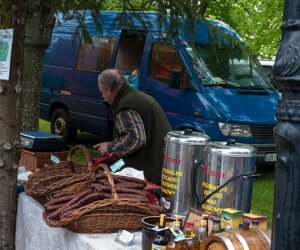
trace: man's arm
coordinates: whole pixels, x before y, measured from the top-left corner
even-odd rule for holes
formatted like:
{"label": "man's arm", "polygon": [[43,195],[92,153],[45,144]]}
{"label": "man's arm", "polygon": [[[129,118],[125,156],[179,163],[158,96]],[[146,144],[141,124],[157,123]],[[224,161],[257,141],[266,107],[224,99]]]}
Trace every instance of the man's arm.
{"label": "man's arm", "polygon": [[99,143],[93,147],[99,147],[97,151],[103,155],[109,153],[119,157],[125,156],[143,147],[146,143],[146,136],[144,126],[140,114],[136,111],[132,109],[126,109],[119,112],[116,118],[116,127],[120,135],[117,139],[116,137],[113,142],[107,142]]}

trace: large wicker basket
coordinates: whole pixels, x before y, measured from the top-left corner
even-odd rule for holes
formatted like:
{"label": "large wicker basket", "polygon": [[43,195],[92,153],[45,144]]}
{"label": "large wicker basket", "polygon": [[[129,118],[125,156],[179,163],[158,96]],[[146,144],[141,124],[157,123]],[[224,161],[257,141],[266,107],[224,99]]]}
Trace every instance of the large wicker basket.
{"label": "large wicker basket", "polygon": [[[52,194],[63,191],[67,192],[71,190],[74,191],[79,191],[88,187],[91,182],[91,178],[89,176],[93,166],[92,160],[87,148],[82,145],[75,145],[69,152],[67,157],[67,161],[63,161],[59,163],[52,166],[47,166],[37,171],[30,175],[28,180],[24,184],[24,188],[26,193],[31,196],[35,199],[42,204],[44,204]],[[78,149],[82,150],[85,156],[87,164],[77,163],[73,163],[73,157],[75,153]]]}
{"label": "large wicker basket", "polygon": [[111,186],[111,191],[112,197],[108,199],[98,200],[79,208],[67,216],[57,220],[53,220],[49,219],[49,213],[46,209],[43,214],[43,218],[48,225],[52,227],[64,227],[74,232],[85,233],[112,233],[122,229],[133,231],[140,230],[142,226],[142,217],[159,215],[161,211],[159,207],[150,204],[132,200],[119,199],[117,194],[112,176],[107,166],[100,163],[100,167],[104,169],[108,177],[109,182]]}

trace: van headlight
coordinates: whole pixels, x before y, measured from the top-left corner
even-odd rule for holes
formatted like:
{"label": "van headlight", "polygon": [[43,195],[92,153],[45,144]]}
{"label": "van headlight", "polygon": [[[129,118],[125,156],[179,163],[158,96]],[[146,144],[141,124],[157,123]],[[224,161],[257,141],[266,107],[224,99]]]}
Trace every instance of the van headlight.
{"label": "van headlight", "polygon": [[245,137],[251,137],[253,136],[249,125],[234,124],[222,123],[218,123],[221,131],[224,134],[222,135],[228,136]]}

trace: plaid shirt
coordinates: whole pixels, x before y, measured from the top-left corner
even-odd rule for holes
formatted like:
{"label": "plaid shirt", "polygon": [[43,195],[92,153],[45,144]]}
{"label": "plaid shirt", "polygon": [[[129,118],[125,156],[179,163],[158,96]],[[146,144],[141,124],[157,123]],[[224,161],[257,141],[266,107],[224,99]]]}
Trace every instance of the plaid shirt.
{"label": "plaid shirt", "polygon": [[146,136],[144,126],[140,114],[136,111],[132,109],[128,108],[120,111],[117,115],[115,123],[117,129],[120,137],[115,138],[113,142],[108,145],[108,151],[119,157],[125,156],[141,148],[146,145]]}

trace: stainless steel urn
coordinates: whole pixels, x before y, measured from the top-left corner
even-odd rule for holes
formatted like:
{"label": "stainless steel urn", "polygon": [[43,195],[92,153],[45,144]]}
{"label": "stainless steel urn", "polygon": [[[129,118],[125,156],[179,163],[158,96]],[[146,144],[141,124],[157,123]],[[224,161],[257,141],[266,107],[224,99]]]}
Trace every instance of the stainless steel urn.
{"label": "stainless steel urn", "polygon": [[[212,142],[208,144],[205,151],[203,170],[202,195],[201,199],[203,199],[222,185],[227,182],[232,178],[233,180],[226,185],[208,199],[201,207],[201,209],[210,214],[220,215],[222,208],[231,208],[244,211],[249,212],[251,208],[251,203],[253,182],[253,178],[246,178],[247,175],[254,174],[256,170],[255,163],[255,156],[256,156],[254,147],[246,144],[236,143],[235,140],[230,139],[226,142]],[[239,174],[241,177],[236,178]]]}
{"label": "stainless steel urn", "polygon": [[164,164],[162,170],[161,193],[162,193],[160,203],[166,208],[168,215],[177,215],[186,216],[189,211],[190,207],[196,205],[195,200],[194,189],[200,195],[202,179],[200,166],[197,169],[197,162],[198,162],[204,159],[204,151],[205,147],[210,140],[209,136],[198,132],[195,132],[190,129],[186,129],[183,131],[172,131],[167,134],[165,138]]}

